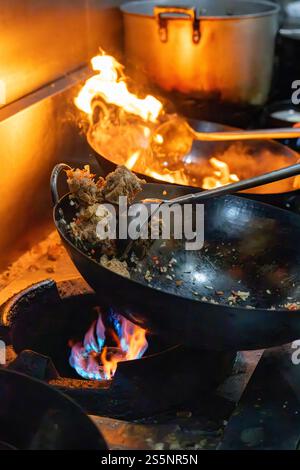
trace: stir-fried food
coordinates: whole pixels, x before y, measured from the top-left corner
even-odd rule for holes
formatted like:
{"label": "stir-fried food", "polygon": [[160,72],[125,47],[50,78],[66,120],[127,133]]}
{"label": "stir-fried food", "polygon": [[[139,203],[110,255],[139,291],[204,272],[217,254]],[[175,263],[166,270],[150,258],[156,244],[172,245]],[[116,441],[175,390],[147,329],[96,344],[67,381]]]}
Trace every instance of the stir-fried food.
{"label": "stir-fried food", "polygon": [[[113,204],[117,218],[116,223],[120,223],[119,209],[118,205],[120,196],[126,196],[130,205],[142,188],[144,181],[123,166],[119,167],[105,178],[95,178],[87,165],[83,170],[77,169],[67,171],[68,183],[70,191],[70,204],[75,208],[74,217],[67,226],[73,240],[78,247],[104,267],[124,277],[135,279],[142,279],[151,287],[161,288],[162,279],[167,289],[175,290],[177,294],[189,295],[195,300],[212,304],[243,307],[250,310],[260,307],[256,300],[256,296],[266,298],[269,310],[283,309],[292,311],[300,309],[300,304],[297,294],[287,298],[288,302],[283,303],[278,295],[281,291],[271,286],[277,283],[277,277],[284,275],[285,271],[279,268],[273,273],[273,267],[266,265],[265,270],[267,275],[270,268],[270,287],[259,293],[251,291],[248,287],[247,279],[243,280],[243,270],[236,271],[239,277],[233,278],[233,285],[223,289],[216,289],[213,283],[191,283],[190,279],[193,275],[193,268],[188,268],[183,272],[177,269],[177,250],[175,240],[171,239],[166,249],[166,240],[162,240],[160,247],[164,255],[151,256],[151,239],[142,239],[135,240],[133,249],[125,261],[118,259],[118,253],[122,250],[121,241],[112,237],[100,237],[97,228],[99,223],[109,235],[110,220],[113,216],[111,209]],[[266,219],[250,230],[247,237],[241,240],[238,247],[227,242],[206,242],[203,252],[199,254],[199,262],[207,263],[208,258],[223,260],[231,260],[226,269],[233,272],[238,258],[246,260],[262,255],[271,243],[270,234],[274,232],[274,221]],[[194,276],[201,276],[201,271]],[[170,250],[168,258],[165,253]]]}
{"label": "stir-fried food", "polygon": [[72,195],[78,202],[82,206],[90,206],[97,203],[103,202],[102,190],[104,183],[104,179],[100,177],[96,182],[95,180],[95,176],[91,173],[88,165],[86,165],[83,170],[78,169],[74,170],[67,170],[67,181],[70,191]]}
{"label": "stir-fried food", "polygon": [[133,173],[124,166],[118,166],[114,172],[109,173],[105,179],[101,177],[95,180],[95,176],[91,173],[88,165],[82,170],[79,169],[67,171],[67,180],[70,191],[73,197],[77,199],[80,203],[82,205],[88,206],[105,202],[109,202],[114,204],[118,204],[118,200],[120,196],[126,196],[131,204],[135,197],[142,189],[142,185],[144,181],[140,179]]}
{"label": "stir-fried food", "polygon": [[105,200],[114,204],[118,204],[119,196],[126,196],[130,205],[136,196],[142,189],[142,184],[144,181],[139,179],[139,178],[124,166],[119,166],[115,171],[111,173],[107,176],[103,186],[102,193]]}
{"label": "stir-fried food", "polygon": [[117,241],[109,238],[103,239],[98,237],[97,232],[97,226],[100,222],[104,228],[109,226],[111,214],[104,203],[118,204],[120,196],[127,196],[128,203],[132,203],[135,197],[142,189],[142,185],[144,181],[140,179],[124,166],[120,166],[113,172],[108,175],[105,179],[101,177],[97,178],[90,171],[89,166],[85,166],[83,170],[77,169],[67,170],[67,180],[70,192],[70,203],[76,206],[77,211],[76,215],[69,225],[70,232],[76,244],[87,251],[101,264],[111,270],[129,278],[129,273],[126,261],[122,262],[117,259]]}

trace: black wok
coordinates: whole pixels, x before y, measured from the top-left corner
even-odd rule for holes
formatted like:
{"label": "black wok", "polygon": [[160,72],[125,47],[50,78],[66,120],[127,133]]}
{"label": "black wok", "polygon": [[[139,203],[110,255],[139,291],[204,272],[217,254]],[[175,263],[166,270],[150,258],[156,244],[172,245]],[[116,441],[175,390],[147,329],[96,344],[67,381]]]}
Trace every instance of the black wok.
{"label": "black wok", "polygon": [[[199,186],[199,178],[212,174],[212,169],[208,162],[211,157],[217,157],[228,164],[231,172],[239,175],[241,180],[294,164],[299,160],[299,154],[283,144],[273,140],[264,141],[228,142],[207,142],[195,140],[190,153],[184,159],[189,161],[188,171],[191,178],[196,177],[195,182],[192,186]],[[299,213],[300,213],[300,190],[293,187],[294,178],[290,178],[282,182],[278,182],[270,184],[241,193],[241,197],[248,197]],[[87,136],[90,145],[96,153],[95,155],[99,162],[105,174],[115,169],[117,164],[123,164],[125,161],[121,161],[111,145],[111,153],[105,154],[94,137],[97,126],[97,121],[90,129]],[[196,131],[203,132],[228,131],[236,129],[222,124],[190,119],[189,123]],[[133,169],[136,174],[150,182],[161,182],[147,175],[137,167]],[[237,155],[229,151],[232,147],[237,149]]]}
{"label": "black wok", "polygon": [[[67,194],[54,206],[54,221],[65,246],[75,265],[84,278],[96,291],[102,305],[112,307],[132,321],[154,333],[176,341],[181,341],[194,347],[218,350],[243,350],[264,348],[282,344],[300,338],[300,311],[289,311],[282,306],[300,299],[300,243],[300,217],[272,206],[236,196],[225,196],[205,201],[205,248],[200,251],[186,251],[182,242],[156,240],[142,262],[142,272],[131,272],[131,279],[124,278],[106,269],[77,248],[72,241],[65,224],[61,223],[62,214],[66,221],[70,222],[74,215],[74,207],[70,206]],[[146,184],[140,198],[161,197],[166,190],[170,199],[191,192],[191,188],[161,184]],[[172,281],[154,265],[153,257],[157,257],[161,266],[167,266],[172,258],[176,259]],[[229,306],[229,298],[233,291],[249,292],[248,299]],[[148,269],[154,276],[150,283],[143,276]]]}
{"label": "black wok", "polygon": [[31,378],[21,373],[0,368],[0,449],[45,450],[96,450],[107,449],[105,442],[94,424],[74,401],[41,381]]}

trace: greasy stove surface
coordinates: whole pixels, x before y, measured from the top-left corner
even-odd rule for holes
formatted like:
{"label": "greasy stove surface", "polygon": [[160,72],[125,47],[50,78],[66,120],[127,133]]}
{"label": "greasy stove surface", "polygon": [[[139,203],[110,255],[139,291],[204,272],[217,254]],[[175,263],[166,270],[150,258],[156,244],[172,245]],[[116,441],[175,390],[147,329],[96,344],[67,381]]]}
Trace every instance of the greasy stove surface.
{"label": "greasy stove surface", "polygon": [[[166,379],[154,374],[165,361],[163,353],[147,366],[151,381],[144,384],[144,391],[152,386],[155,400],[164,389],[164,399],[156,409],[149,406],[143,409],[139,398],[134,404],[131,398],[140,396],[139,381],[132,380],[136,373],[127,376],[122,367],[114,388],[109,388],[107,383],[98,384],[95,395],[94,385],[75,377],[66,379],[56,369],[57,364],[39,351],[31,352],[23,351],[22,342],[15,329],[14,341],[18,344],[18,355],[12,346],[8,346],[8,367],[15,361],[14,368],[28,366],[28,373],[38,376],[77,399],[91,416],[103,434],[110,449],[257,449],[297,449],[300,436],[300,366],[292,363],[292,354],[296,352],[291,345],[270,350],[238,353],[232,369],[232,357],[210,357],[205,353],[195,356],[184,372],[184,367],[180,369],[179,382],[174,386],[175,392],[169,395],[171,373],[165,374]],[[91,299],[94,293],[78,278],[78,274],[68,259],[56,236],[52,234],[49,238],[40,244],[15,263],[0,279],[1,289],[1,320],[0,336],[9,342],[9,325],[23,308],[20,296],[12,297],[32,284],[50,277],[56,281],[60,298],[71,298],[79,294],[84,298]],[[219,387],[203,387],[204,377],[213,359]],[[179,348],[171,359],[171,364],[183,363],[184,352]],[[41,320],[48,302],[39,308]],[[48,280],[42,289],[47,286],[56,284]],[[147,368],[142,366],[142,379]],[[169,371],[175,374],[176,368]],[[167,355],[167,368],[169,359]]]}
{"label": "greasy stove surface", "polygon": [[[125,449],[203,449],[240,450],[252,449],[259,450],[295,450],[300,448],[300,366],[293,365],[291,361],[291,354],[295,350],[288,345],[281,348],[275,348],[264,353],[238,404],[226,398],[226,384],[217,391],[216,395],[206,398],[200,397],[197,406],[190,405],[180,411],[167,413],[151,418],[132,423],[117,421],[105,418],[92,417],[99,426],[111,448]],[[232,392],[235,387],[232,382],[229,388]],[[235,382],[235,378],[233,374],[229,380]],[[240,370],[240,376],[245,374]]]}

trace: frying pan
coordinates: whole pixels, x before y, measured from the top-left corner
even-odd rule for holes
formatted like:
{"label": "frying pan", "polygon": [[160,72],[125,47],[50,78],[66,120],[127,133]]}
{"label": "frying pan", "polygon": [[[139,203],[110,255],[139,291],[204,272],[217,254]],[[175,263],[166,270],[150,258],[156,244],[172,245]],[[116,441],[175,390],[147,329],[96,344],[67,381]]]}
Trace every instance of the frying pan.
{"label": "frying pan", "polygon": [[94,450],[107,449],[105,442],[96,427],[79,406],[71,399],[44,383],[18,372],[0,368],[0,449],[45,450],[81,450],[85,449]]}
{"label": "frying pan", "polygon": [[[190,153],[184,159],[189,162],[188,171],[191,177],[196,176],[196,181],[212,174],[212,168],[209,164],[209,158],[216,157],[228,163],[231,173],[238,174],[241,180],[294,164],[299,160],[299,155],[288,147],[276,141],[250,141],[234,143],[230,142],[207,142],[195,140]],[[296,190],[293,186],[294,179],[290,178],[282,182],[273,183],[241,193],[241,198],[245,194],[252,199],[268,203],[283,208],[288,208],[295,212],[300,212],[300,190]],[[123,164],[112,147],[112,153],[105,155],[102,148],[97,144],[97,140],[93,137],[97,127],[97,122],[94,122],[87,136],[89,144],[96,153],[97,158],[105,174],[115,169],[118,164]],[[231,131],[236,128],[215,123],[190,119],[189,123],[196,131],[205,132]],[[145,179],[149,182],[162,182],[163,178],[159,181],[152,177],[146,175],[137,168],[133,171],[140,177]],[[198,189],[200,184],[195,183]],[[232,153],[230,149],[236,150]]]}
{"label": "frying pan", "polygon": [[[99,300],[104,307],[112,307],[118,312],[150,332],[200,349],[227,350],[232,351],[264,348],[283,344],[300,337],[300,311],[287,310],[282,307],[300,298],[300,243],[300,217],[287,211],[248,199],[235,196],[224,196],[205,201],[205,247],[200,251],[185,251],[184,241],[160,240],[154,241],[146,256],[141,262],[141,270],[131,271],[131,279],[125,278],[103,267],[73,244],[66,225],[73,219],[76,210],[69,203],[68,194],[57,200],[57,183],[58,171],[52,171],[51,186],[54,197],[54,222],[65,246],[79,272],[99,296]],[[144,186],[140,199],[151,198],[175,198],[191,192],[193,188],[171,185],[150,183]],[[229,298],[238,291],[249,294],[248,300],[229,303]],[[167,267],[167,273],[161,272],[160,267]],[[154,261],[160,262],[158,267]]]}

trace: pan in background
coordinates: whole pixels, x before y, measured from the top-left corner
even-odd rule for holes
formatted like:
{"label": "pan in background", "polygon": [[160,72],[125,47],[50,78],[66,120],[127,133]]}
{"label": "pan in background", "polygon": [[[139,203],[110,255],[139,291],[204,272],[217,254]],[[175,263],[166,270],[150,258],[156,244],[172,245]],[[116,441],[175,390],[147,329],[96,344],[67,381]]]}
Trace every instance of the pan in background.
{"label": "pan in background", "polygon": [[[264,108],[263,121],[264,127],[280,128],[283,127],[291,127],[300,121],[300,105],[296,105],[292,104],[290,100],[284,100],[275,102]],[[300,138],[296,139],[287,139],[279,141],[283,144],[287,145],[295,151],[299,153],[300,151]]]}
{"label": "pan in background", "polygon": [[[190,153],[185,158],[188,163],[190,177],[196,176],[198,181],[211,174],[213,170],[209,162],[210,157],[215,157],[227,163],[231,172],[236,174],[242,179],[258,175],[296,163],[299,159],[299,155],[288,147],[276,141],[250,141],[233,143],[227,142],[205,142],[195,141]],[[294,188],[294,177],[284,181],[263,186],[239,195],[247,197],[300,213],[300,190]],[[115,169],[118,164],[123,164],[115,153],[108,155],[103,155],[95,140],[93,140],[91,131],[88,135],[88,142],[95,152],[101,168],[105,174]],[[232,130],[232,127],[205,121],[193,120],[188,120],[195,130],[204,132]],[[144,172],[134,169],[135,173],[150,182],[159,182],[164,181],[147,176]],[[199,184],[194,185],[199,188]]]}

